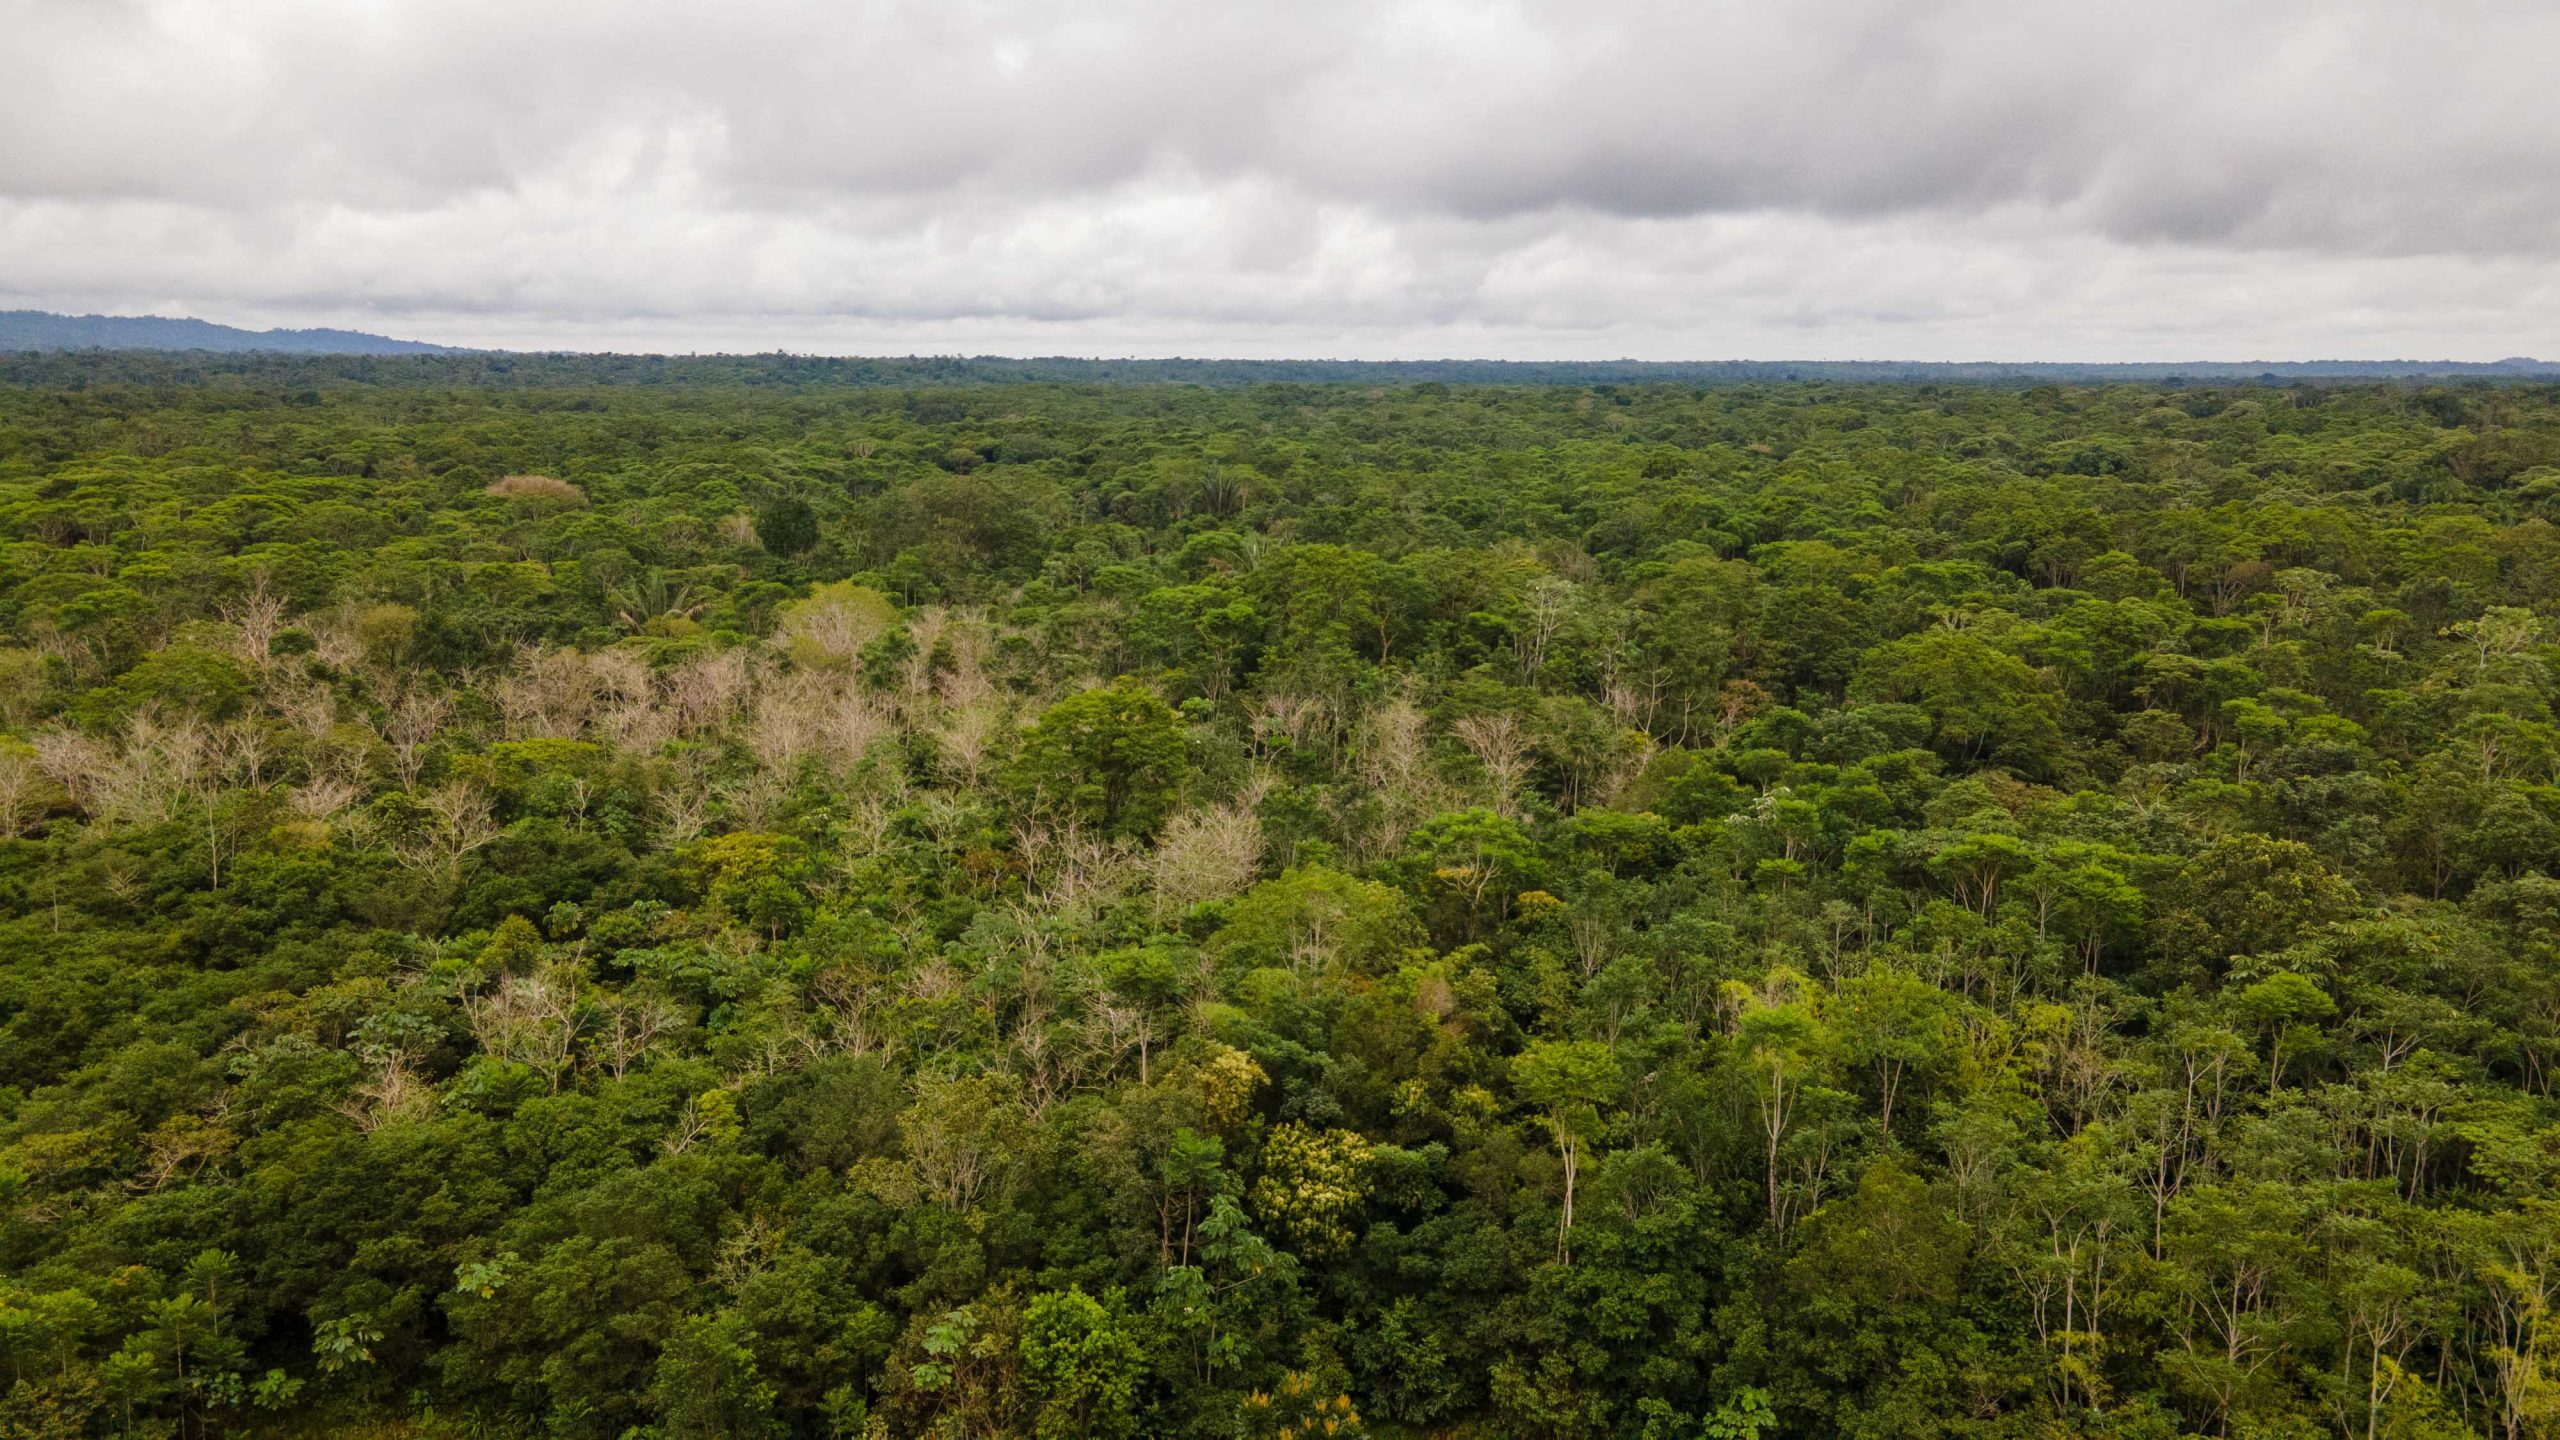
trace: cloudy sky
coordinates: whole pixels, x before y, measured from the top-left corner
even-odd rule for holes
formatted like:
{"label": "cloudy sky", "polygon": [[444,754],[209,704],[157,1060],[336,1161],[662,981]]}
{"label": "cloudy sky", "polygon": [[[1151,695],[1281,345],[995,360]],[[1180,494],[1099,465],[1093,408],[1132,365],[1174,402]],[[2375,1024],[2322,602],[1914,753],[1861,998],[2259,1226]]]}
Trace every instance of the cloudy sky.
{"label": "cloudy sky", "polygon": [[346,325],[456,343],[526,347],[1367,357],[2207,359],[2560,356],[2560,4],[2484,0],[2152,1],[1762,0],[1758,3],[1116,0],[903,4],[823,0],[0,0],[0,307],[193,315],[242,325]]}

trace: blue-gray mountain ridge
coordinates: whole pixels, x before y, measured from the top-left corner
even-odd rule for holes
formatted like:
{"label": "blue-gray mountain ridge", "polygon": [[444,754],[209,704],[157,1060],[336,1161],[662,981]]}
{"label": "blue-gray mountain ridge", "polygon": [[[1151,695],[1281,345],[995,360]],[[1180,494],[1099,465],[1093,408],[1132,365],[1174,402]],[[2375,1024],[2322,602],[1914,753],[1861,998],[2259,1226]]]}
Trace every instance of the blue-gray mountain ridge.
{"label": "blue-gray mountain ridge", "polygon": [[450,354],[461,353],[457,348],[340,329],[274,329],[256,331],[189,318],[67,315],[31,310],[0,311],[0,351],[47,351],[92,349],[366,355]]}

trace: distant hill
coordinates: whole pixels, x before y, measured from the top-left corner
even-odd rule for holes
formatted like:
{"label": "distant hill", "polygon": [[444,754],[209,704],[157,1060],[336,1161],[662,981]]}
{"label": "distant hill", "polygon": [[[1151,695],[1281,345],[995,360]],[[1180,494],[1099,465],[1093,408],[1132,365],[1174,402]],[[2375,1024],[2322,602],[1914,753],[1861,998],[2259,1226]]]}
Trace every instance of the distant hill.
{"label": "distant hill", "polygon": [[0,351],[127,350],[195,351],[233,353],[260,352],[317,355],[419,355],[467,353],[456,348],[337,329],[276,329],[253,331],[190,318],[67,315],[38,311],[0,311]]}

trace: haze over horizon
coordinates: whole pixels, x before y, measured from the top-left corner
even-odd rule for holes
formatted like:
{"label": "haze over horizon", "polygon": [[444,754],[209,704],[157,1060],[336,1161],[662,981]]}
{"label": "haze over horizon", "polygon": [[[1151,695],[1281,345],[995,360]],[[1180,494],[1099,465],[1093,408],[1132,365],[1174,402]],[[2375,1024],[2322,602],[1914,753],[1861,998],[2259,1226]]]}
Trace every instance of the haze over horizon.
{"label": "haze over horizon", "polygon": [[0,308],[194,317],[247,328],[329,326],[488,348],[1221,357],[2177,361],[2385,358],[2484,360],[2549,353],[2560,315],[2560,115],[2536,93],[2542,58],[2560,52],[2560,15],[2523,4],[2156,6],[2116,15],[1983,4],[1828,0],[1778,16],[1738,4],[883,6],[411,3],[0,0],[14,44],[0,67]]}

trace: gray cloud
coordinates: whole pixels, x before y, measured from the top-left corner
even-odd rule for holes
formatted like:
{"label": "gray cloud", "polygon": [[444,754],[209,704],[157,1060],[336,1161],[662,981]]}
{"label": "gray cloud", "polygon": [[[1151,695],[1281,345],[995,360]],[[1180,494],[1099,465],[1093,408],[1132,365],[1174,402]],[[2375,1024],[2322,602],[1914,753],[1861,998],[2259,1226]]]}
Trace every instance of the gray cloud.
{"label": "gray cloud", "polygon": [[182,311],[242,322],[367,323],[478,343],[1284,353],[2098,355],[2495,354],[2560,349],[2560,109],[2539,92],[2560,50],[2560,11],[2528,3],[1998,3],[1820,0],[1767,3],[840,3],[836,0],[561,0],[0,0],[0,304]]}

